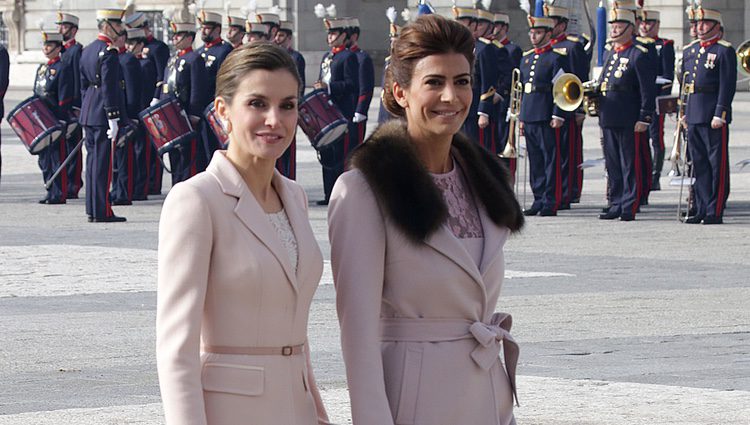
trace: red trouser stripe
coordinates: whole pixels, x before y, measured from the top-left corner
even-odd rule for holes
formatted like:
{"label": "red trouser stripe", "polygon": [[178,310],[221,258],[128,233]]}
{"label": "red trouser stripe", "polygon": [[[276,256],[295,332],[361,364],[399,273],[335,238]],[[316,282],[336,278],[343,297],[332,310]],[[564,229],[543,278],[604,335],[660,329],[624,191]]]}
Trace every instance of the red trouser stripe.
{"label": "red trouser stripe", "polygon": [[127,165],[128,185],[127,189],[128,197],[128,201],[132,201],[133,197],[134,185],[134,143],[134,141],[127,142],[127,155]]}
{"label": "red trouser stripe", "polygon": [[555,140],[556,144],[555,157],[555,179],[556,183],[555,192],[555,212],[559,207],[562,200],[562,178],[561,159],[560,144],[561,132],[561,128],[555,128]]}
{"label": "red trouser stripe", "polygon": [[145,148],[145,180],[143,196],[147,196],[149,193],[149,186],[151,166],[151,150],[150,141],[147,137],[145,140],[146,145]]}
{"label": "red trouser stripe", "polygon": [[565,202],[570,203],[574,195],[574,179],[576,178],[575,171],[577,167],[576,161],[577,125],[574,117],[569,125],[568,143],[569,143],[568,173],[568,180],[567,195]]}
{"label": "red trouser stripe", "polygon": [[642,159],[640,155],[641,141],[640,137],[641,133],[635,131],[635,144],[635,158],[634,158],[636,186],[636,194],[632,209],[631,215],[635,215],[639,206],[641,195],[641,163]]}
{"label": "red trouser stripe", "polygon": [[726,185],[726,173],[727,175],[726,164],[728,163],[727,152],[728,143],[727,138],[727,130],[728,124],[725,123],[722,127],[721,151],[721,155],[720,159],[721,163],[720,168],[719,184],[718,191],[715,215],[718,217],[722,216],[724,204]]}
{"label": "red trouser stripe", "polygon": [[191,141],[191,153],[190,158],[191,162],[190,169],[190,173],[189,177],[191,177],[197,174],[197,141],[194,137]]}

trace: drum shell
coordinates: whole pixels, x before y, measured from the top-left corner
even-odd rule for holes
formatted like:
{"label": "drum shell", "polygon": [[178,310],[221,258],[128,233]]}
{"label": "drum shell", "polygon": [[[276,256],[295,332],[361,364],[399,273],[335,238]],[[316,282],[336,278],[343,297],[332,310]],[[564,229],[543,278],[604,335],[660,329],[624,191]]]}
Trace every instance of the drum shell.
{"label": "drum shell", "polygon": [[192,139],[196,134],[193,130],[188,117],[180,105],[178,100],[173,97],[168,97],[151,106],[140,113],[139,117],[145,128],[151,137],[153,143],[160,155],[170,151],[183,143]]}
{"label": "drum shell", "polygon": [[228,145],[229,140],[229,136],[221,120],[216,113],[214,107],[214,103],[212,102],[205,108],[203,114],[206,121],[216,136],[222,147],[222,149],[226,149]]}
{"label": "drum shell", "polygon": [[8,123],[24,144],[31,154],[38,154],[65,133],[65,123],[58,119],[44,101],[44,100],[37,96],[33,96],[28,98],[15,107],[7,116]]}
{"label": "drum shell", "polygon": [[317,150],[325,149],[328,145],[341,137],[347,130],[348,121],[330,99],[327,93],[324,90],[318,89],[307,94],[300,103],[299,108],[299,118],[298,123],[300,127],[309,139],[313,147]]}

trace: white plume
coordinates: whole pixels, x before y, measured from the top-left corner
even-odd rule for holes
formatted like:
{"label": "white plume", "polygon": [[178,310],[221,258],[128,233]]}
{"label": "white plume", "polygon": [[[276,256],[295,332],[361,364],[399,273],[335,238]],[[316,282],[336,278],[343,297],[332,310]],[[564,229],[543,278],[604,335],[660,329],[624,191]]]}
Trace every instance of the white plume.
{"label": "white plume", "polygon": [[251,15],[255,15],[257,11],[257,5],[256,0],[249,0],[245,6],[240,9],[241,11],[242,16],[246,17],[246,18],[250,16]]}
{"label": "white plume", "polygon": [[545,0],[546,4],[550,6],[553,6],[555,1],[557,0]]}
{"label": "white plume", "polygon": [[187,9],[189,13],[189,14],[194,15],[196,14],[197,6],[195,3],[192,3],[188,5]]}
{"label": "white plume", "polygon": [[519,0],[519,5],[522,10],[528,15],[532,14],[531,13],[530,10],[530,5],[529,0]]}
{"label": "white plume", "polygon": [[319,18],[325,18],[326,14],[326,11],[325,7],[321,4],[319,3],[314,6],[314,14]]}
{"label": "white plume", "polygon": [[406,8],[402,10],[401,15],[402,19],[406,22],[410,22],[411,18],[411,12],[409,8]]}
{"label": "white plume", "polygon": [[695,7],[702,6],[702,0],[694,0],[693,2]]}
{"label": "white plume", "polygon": [[280,15],[281,13],[281,9],[278,5],[274,5],[269,9],[269,13]]}
{"label": "white plume", "polygon": [[390,6],[386,11],[386,15],[390,23],[395,23],[395,22],[397,18],[397,14],[396,10],[394,6]]}
{"label": "white plume", "polygon": [[492,0],[481,0],[482,5],[485,10],[489,11],[490,6],[492,2]]}
{"label": "white plume", "polygon": [[37,27],[41,30],[39,31],[44,31],[44,20],[45,19],[41,18],[37,20]]}
{"label": "white plume", "polygon": [[[127,0],[125,4],[124,9],[127,9],[135,4],[135,0]],[[61,3],[62,3],[63,0],[57,0]]]}
{"label": "white plume", "polygon": [[63,6],[64,0],[54,0],[54,3],[58,11],[63,9]]}
{"label": "white plume", "polygon": [[171,6],[164,9],[163,14],[163,18],[170,21],[172,20],[176,12],[176,8],[173,6]]}
{"label": "white plume", "polygon": [[332,4],[327,7],[326,6],[326,11],[329,17],[334,18],[338,17],[337,16],[337,12],[335,4]]}
{"label": "white plume", "polygon": [[231,2],[227,0],[224,6],[225,14],[228,15],[230,14],[231,6]]}

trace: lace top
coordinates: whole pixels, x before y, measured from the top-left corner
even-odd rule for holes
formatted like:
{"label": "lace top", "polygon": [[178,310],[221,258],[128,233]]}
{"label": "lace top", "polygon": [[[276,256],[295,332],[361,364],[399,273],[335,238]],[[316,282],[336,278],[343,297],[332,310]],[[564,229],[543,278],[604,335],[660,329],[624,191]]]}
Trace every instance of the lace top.
{"label": "lace top", "polygon": [[442,193],[448,209],[448,215],[447,224],[456,238],[460,239],[478,265],[481,260],[483,241],[483,230],[475,201],[467,184],[462,171],[454,159],[452,171],[442,174],[432,174],[433,180]]}
{"label": "lace top", "polygon": [[298,247],[297,242],[287,215],[284,209],[276,213],[268,213],[266,214],[270,222],[276,231],[283,246],[288,253],[291,264],[296,272],[298,260]]}

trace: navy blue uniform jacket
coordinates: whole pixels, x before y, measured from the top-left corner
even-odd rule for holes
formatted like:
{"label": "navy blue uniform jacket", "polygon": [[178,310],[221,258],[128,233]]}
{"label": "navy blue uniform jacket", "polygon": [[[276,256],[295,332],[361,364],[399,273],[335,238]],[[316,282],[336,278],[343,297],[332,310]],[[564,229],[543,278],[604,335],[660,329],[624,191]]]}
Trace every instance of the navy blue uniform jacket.
{"label": "navy blue uniform jacket", "polygon": [[[200,117],[205,107],[213,97],[213,93],[209,93],[209,89],[207,85],[208,75],[204,62],[201,56],[190,47],[172,56],[169,61],[164,77],[163,83],[159,88],[161,92],[160,98],[164,98],[171,94],[176,97],[187,114]],[[168,85],[168,80],[173,72],[175,75],[175,85],[173,93]]]}
{"label": "navy blue uniform jacket", "polygon": [[[675,55],[674,44],[673,40],[658,38],[654,42],[659,59],[657,69],[657,76],[661,77],[674,82]],[[657,84],[657,95],[670,95],[672,90],[672,84]]]}
{"label": "navy blue uniform jacket", "polygon": [[[330,61],[330,70],[331,76],[329,86],[329,93],[333,102],[347,119],[351,120],[354,115],[359,91],[358,86],[358,62],[355,55],[350,51],[345,49],[340,50],[335,53],[330,51],[326,52],[323,58],[323,63]],[[321,65],[321,71],[318,79],[323,80],[323,68]]]}
{"label": "navy blue uniform jacket", "polygon": [[735,93],[737,74],[737,60],[735,50],[729,42],[722,40],[717,39],[707,42],[695,42],[685,48],[685,56],[689,59],[683,62],[683,69],[688,72],[687,82],[693,85],[693,91],[690,95],[686,111],[686,115],[688,124],[708,124],[714,116],[723,119],[729,124],[732,119],[732,111],[731,106]]}
{"label": "navy blue uniform jacket", "polygon": [[60,57],[57,57],[38,67],[34,85],[34,93],[45,101],[58,119],[68,121],[72,115],[72,111],[74,92],[74,80],[70,65],[62,61]]}
{"label": "navy blue uniform jacket", "polygon": [[80,61],[83,49],[82,44],[76,42],[74,38],[64,44],[65,49],[62,54],[62,61],[70,65],[74,80],[75,93],[74,94],[73,107],[81,108],[80,70]]}
{"label": "navy blue uniform jacket", "polygon": [[219,38],[201,47],[197,51],[198,53],[204,60],[208,75],[208,90],[212,99],[215,94],[216,78],[221,65],[228,55],[233,50],[232,45]]}
{"label": "navy blue uniform jacket", "polygon": [[305,74],[306,63],[303,55],[299,52],[290,48],[291,49],[287,49],[294,60],[296,64],[299,76],[301,81],[300,90],[300,98],[304,94],[305,86],[306,85]]}
{"label": "navy blue uniform jacket", "polygon": [[157,72],[157,82],[164,80],[164,74],[170,55],[170,50],[166,43],[151,36],[149,36],[143,50],[143,55],[150,57],[154,60]]}
{"label": "navy blue uniform jacket", "polygon": [[125,97],[123,87],[123,77],[118,57],[117,47],[108,48],[107,42],[100,38],[94,41],[84,48],[80,63],[80,69],[82,100],[81,113],[79,121],[81,125],[90,126],[108,126],[108,119],[117,119],[126,117]]}
{"label": "navy blue uniform jacket", "polygon": [[137,119],[139,111],[141,111],[144,82],[140,64],[132,53],[126,51],[119,53],[119,61],[121,65],[123,73],[124,85],[126,104],[127,116],[132,119]]}
{"label": "navy blue uniform jacket", "polygon": [[553,78],[560,72],[569,72],[567,59],[564,49],[552,49],[551,44],[541,49],[533,49],[525,52],[520,65],[521,79],[524,90],[522,96],[520,119],[523,122],[531,122],[550,121],[553,115],[562,118],[566,117],[566,112],[554,105],[552,93]]}
{"label": "navy blue uniform jacket", "polygon": [[634,127],[637,121],[650,123],[655,109],[655,87],[656,69],[650,57],[646,47],[629,42],[620,49],[616,49],[611,46],[607,46],[603,62],[604,66],[599,81],[599,86],[603,93],[600,99],[600,108],[599,123],[601,127],[624,128]]}
{"label": "navy blue uniform jacket", "polygon": [[355,54],[358,62],[358,87],[359,91],[358,95],[357,104],[355,112],[367,116],[370,104],[372,99],[374,88],[374,67],[373,62],[369,54],[355,46],[351,51]]}

